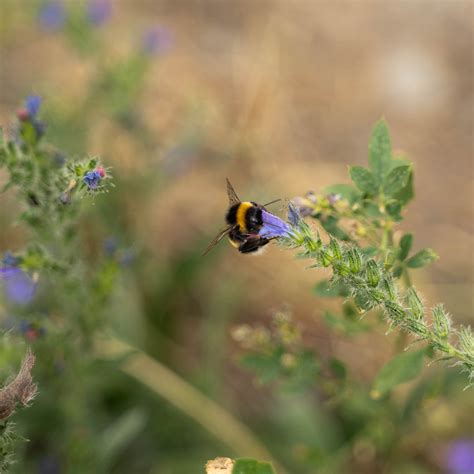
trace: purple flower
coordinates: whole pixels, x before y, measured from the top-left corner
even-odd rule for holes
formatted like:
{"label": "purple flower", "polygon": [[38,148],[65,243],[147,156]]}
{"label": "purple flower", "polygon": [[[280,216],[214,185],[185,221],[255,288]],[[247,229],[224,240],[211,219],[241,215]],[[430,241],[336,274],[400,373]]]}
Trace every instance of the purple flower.
{"label": "purple flower", "polygon": [[304,197],[299,197],[299,196],[292,199],[292,203],[298,210],[301,216],[304,217],[313,215],[314,211],[313,206],[312,208],[313,203],[308,199]]}
{"label": "purple flower", "polygon": [[291,232],[289,225],[281,219],[265,210],[262,210],[263,225],[259,232],[260,237],[271,238],[288,236]]}
{"label": "purple flower", "polygon": [[40,10],[38,19],[40,24],[44,29],[48,30],[53,31],[61,29],[64,24],[65,20],[65,11],[62,2],[58,1],[49,1],[44,4]]}
{"label": "purple flower", "polygon": [[171,33],[166,27],[160,26],[156,27],[146,31],[142,39],[142,52],[148,55],[163,54],[169,51],[172,46],[173,40]]}
{"label": "purple flower", "polygon": [[301,220],[301,215],[299,210],[294,204],[290,202],[288,206],[288,220],[294,227],[298,226]]}
{"label": "purple flower", "polygon": [[5,267],[16,267],[20,261],[20,259],[19,258],[14,256],[11,252],[7,251],[8,252],[5,252],[3,257],[2,262]]}
{"label": "purple flower", "polygon": [[35,118],[39,111],[41,104],[42,100],[40,96],[33,95],[35,96],[28,96],[25,101],[25,106],[28,113],[30,119],[31,119]]}
{"label": "purple flower", "polygon": [[450,474],[474,474],[474,439],[460,439],[451,444],[448,450],[446,461],[446,468]]}
{"label": "purple flower", "polygon": [[87,185],[89,190],[96,190],[98,187],[100,183],[102,178],[100,172],[96,170],[91,170],[93,171],[89,171],[84,175],[83,180],[83,182]]}
{"label": "purple flower", "polygon": [[104,252],[107,257],[113,257],[117,251],[118,247],[118,243],[116,238],[114,237],[110,237],[105,240],[103,244]]}
{"label": "purple flower", "polygon": [[5,267],[0,269],[0,280],[2,280],[4,284],[4,290],[7,298],[14,303],[21,304],[28,304],[32,299],[36,290],[36,284],[30,276],[20,268],[14,267]]}
{"label": "purple flower", "polygon": [[338,194],[332,193],[327,196],[328,201],[331,206],[334,206],[337,202],[341,200],[341,194]]}
{"label": "purple flower", "polygon": [[112,11],[112,5],[110,0],[89,0],[87,7],[87,15],[91,23],[97,26],[100,26],[106,22],[110,18]]}

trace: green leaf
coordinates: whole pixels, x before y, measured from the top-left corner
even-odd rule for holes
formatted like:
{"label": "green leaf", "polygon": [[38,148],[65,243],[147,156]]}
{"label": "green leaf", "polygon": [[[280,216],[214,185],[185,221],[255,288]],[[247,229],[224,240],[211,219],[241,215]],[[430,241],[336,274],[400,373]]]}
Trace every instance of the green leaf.
{"label": "green leaf", "polygon": [[392,149],[388,127],[386,122],[383,119],[377,122],[373,130],[369,145],[369,163],[377,183],[381,185],[391,166],[391,161]]}
{"label": "green leaf", "polygon": [[413,235],[410,233],[406,233],[408,234],[403,235],[399,243],[400,250],[399,251],[398,257],[400,261],[404,261],[407,257],[412,246],[413,240]]}
{"label": "green leaf", "polygon": [[419,268],[424,266],[435,261],[439,258],[437,254],[430,248],[426,248],[421,250],[413,256],[408,259],[406,263],[409,268]]}
{"label": "green leaf", "polygon": [[405,205],[414,197],[413,180],[413,170],[410,171],[410,172],[408,181],[405,187],[401,190],[395,195],[393,197],[403,205]]}
{"label": "green leaf", "polygon": [[411,167],[408,165],[404,165],[392,169],[384,181],[383,188],[386,195],[391,197],[394,196],[407,186],[409,179],[411,171]]}
{"label": "green leaf", "polygon": [[386,205],[386,211],[396,223],[402,220],[401,214],[402,206],[400,202],[396,201],[392,201]]}
{"label": "green leaf", "polygon": [[247,354],[242,357],[240,362],[243,367],[247,369],[255,372],[258,377],[259,382],[262,384],[266,384],[273,380],[282,373],[281,360],[282,350],[278,350],[271,354]]}
{"label": "green leaf", "polygon": [[328,280],[322,280],[316,284],[314,288],[314,292],[319,296],[324,297],[336,297],[341,296],[345,297],[349,296],[349,290],[346,285],[339,283],[334,283]]}
{"label": "green leaf", "polygon": [[232,474],[275,474],[274,470],[270,463],[265,462],[261,462],[253,459],[248,459],[240,458],[242,459],[237,459],[232,470]]}
{"label": "green leaf", "polygon": [[376,195],[378,192],[378,185],[376,180],[374,176],[370,171],[365,168],[358,166],[352,166],[349,170],[351,178],[356,186],[363,192],[372,195]]}
{"label": "green leaf", "polygon": [[379,398],[387,393],[399,384],[407,382],[413,379],[421,372],[423,365],[423,359],[425,355],[425,349],[409,352],[404,352],[391,359],[379,372],[375,379],[371,393],[373,398]]}
{"label": "green leaf", "polygon": [[335,184],[324,188],[323,193],[327,195],[332,194],[339,194],[351,204],[355,203],[359,199],[360,195],[359,191],[352,185],[348,184]]}
{"label": "green leaf", "polygon": [[347,374],[347,369],[345,364],[340,360],[336,358],[331,358],[329,362],[329,366],[333,374],[339,379],[345,379]]}

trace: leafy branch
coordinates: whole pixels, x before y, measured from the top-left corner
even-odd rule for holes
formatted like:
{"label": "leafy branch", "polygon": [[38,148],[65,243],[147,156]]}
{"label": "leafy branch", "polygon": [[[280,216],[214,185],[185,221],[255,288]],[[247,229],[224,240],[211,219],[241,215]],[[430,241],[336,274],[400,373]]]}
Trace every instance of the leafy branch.
{"label": "leafy branch", "polygon": [[395,282],[392,272],[388,271],[381,262],[366,256],[357,246],[341,242],[330,235],[328,244],[322,241],[319,232],[315,233],[307,223],[303,221],[295,209],[290,204],[293,224],[292,233],[288,236],[280,239],[280,243],[289,248],[300,248],[299,257],[316,260],[312,267],[330,268],[333,272],[331,281],[332,285],[345,285],[362,315],[373,309],[380,308],[390,325],[401,329],[414,336],[417,341],[424,341],[435,350],[443,353],[443,359],[455,360],[467,373],[471,383],[474,378],[474,338],[469,328],[462,326],[458,329],[452,327],[450,317],[441,303],[431,309],[431,324],[427,319],[427,310],[415,288],[411,286],[402,291]]}

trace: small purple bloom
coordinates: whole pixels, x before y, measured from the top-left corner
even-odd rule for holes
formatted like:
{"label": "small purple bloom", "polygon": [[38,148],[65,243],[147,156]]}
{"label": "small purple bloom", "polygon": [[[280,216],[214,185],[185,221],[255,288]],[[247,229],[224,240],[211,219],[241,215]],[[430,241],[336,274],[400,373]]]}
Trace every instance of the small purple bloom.
{"label": "small purple bloom", "polygon": [[4,290],[7,298],[11,301],[18,304],[28,304],[32,299],[35,293],[36,288],[36,284],[28,274],[19,268],[15,267],[5,267],[0,269],[0,278],[4,283]]}
{"label": "small purple bloom", "polygon": [[298,226],[301,220],[301,215],[299,210],[294,204],[290,202],[288,206],[288,220],[294,227]]}
{"label": "small purple bloom", "polygon": [[33,95],[35,96],[28,96],[25,101],[25,105],[26,109],[28,112],[29,118],[31,119],[35,118],[39,111],[41,104],[42,101],[40,96],[39,96]]}
{"label": "small purple bloom", "polygon": [[116,238],[114,237],[110,237],[105,240],[103,244],[104,252],[108,257],[113,257],[117,251],[118,247],[118,243]]}
{"label": "small purple bloom", "polygon": [[328,201],[331,206],[334,206],[341,198],[341,194],[338,194],[332,193],[327,196]]}
{"label": "small purple bloom", "polygon": [[136,252],[133,248],[128,248],[123,251],[121,257],[120,255],[119,261],[120,265],[127,267],[133,264],[136,258]]}
{"label": "small purple bloom", "polygon": [[271,238],[288,236],[291,232],[289,225],[281,219],[265,210],[262,210],[263,225],[259,232],[260,237]]}
{"label": "small purple bloom", "polygon": [[53,31],[61,29],[64,24],[65,20],[65,10],[62,2],[58,1],[47,1],[42,7],[39,13],[39,23],[44,29]]}
{"label": "small purple bloom", "polygon": [[89,0],[87,7],[87,15],[91,23],[97,26],[101,26],[110,18],[112,11],[112,5],[110,0]]}
{"label": "small purple bloom", "polygon": [[13,267],[17,266],[20,261],[20,259],[19,258],[14,256],[10,251],[6,251],[8,252],[5,252],[3,257],[2,262],[5,267]]}
{"label": "small purple bloom", "polygon": [[448,450],[446,461],[446,467],[449,473],[450,474],[474,474],[474,439],[460,439],[451,444]]}
{"label": "small purple bloom", "polygon": [[314,211],[315,210],[311,207],[312,203],[306,198],[301,197],[297,197],[292,199],[292,204],[297,208],[299,212],[302,217],[305,217],[313,215]]}
{"label": "small purple bloom", "polygon": [[163,54],[167,52],[171,49],[173,41],[172,35],[168,28],[161,26],[156,27],[146,31],[142,39],[142,52],[148,55]]}
{"label": "small purple bloom", "polygon": [[89,190],[96,190],[98,187],[101,181],[101,176],[100,172],[96,170],[91,170],[93,171],[89,171],[84,175],[83,180],[83,182],[87,185]]}

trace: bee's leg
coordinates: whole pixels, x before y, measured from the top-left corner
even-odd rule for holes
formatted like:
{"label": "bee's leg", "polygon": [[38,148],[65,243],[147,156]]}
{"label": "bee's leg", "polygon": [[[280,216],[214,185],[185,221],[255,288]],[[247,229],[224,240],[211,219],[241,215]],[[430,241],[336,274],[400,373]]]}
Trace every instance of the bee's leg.
{"label": "bee's leg", "polygon": [[241,244],[238,250],[242,253],[250,253],[254,252],[258,250],[269,242],[269,240],[260,238],[256,238],[254,239],[249,239],[245,241],[245,242]]}

